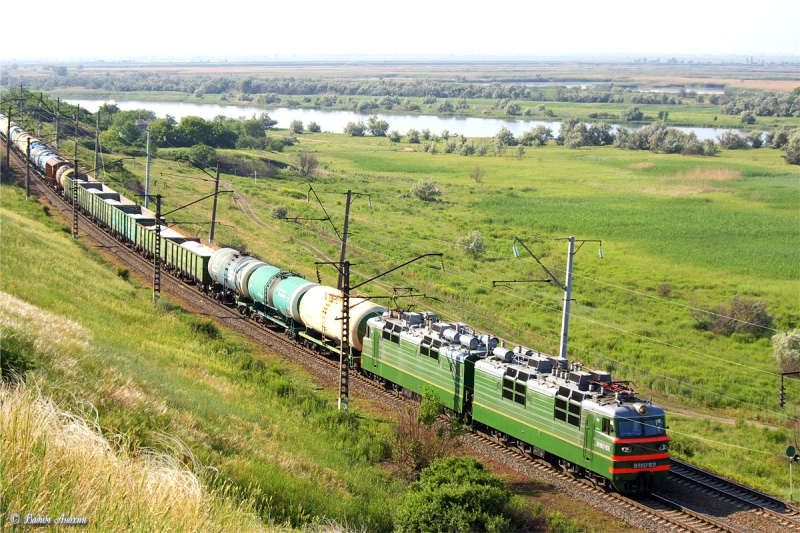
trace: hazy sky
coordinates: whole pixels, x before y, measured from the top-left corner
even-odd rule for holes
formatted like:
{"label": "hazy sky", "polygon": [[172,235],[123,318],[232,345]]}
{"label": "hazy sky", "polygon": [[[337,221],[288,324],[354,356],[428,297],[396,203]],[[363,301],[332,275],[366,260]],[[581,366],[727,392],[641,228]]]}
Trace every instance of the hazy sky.
{"label": "hazy sky", "polygon": [[[143,0],[123,3],[94,0],[59,1],[39,0],[35,2],[4,1],[0,34],[5,44],[0,50],[0,59],[179,58],[201,57],[230,58],[262,56],[334,56],[338,55],[447,56],[482,55],[553,56],[614,54],[629,57],[685,57],[703,55],[800,56],[800,0],[772,0],[761,2],[734,0],[655,1],[639,0],[552,0],[381,2],[372,0],[308,1],[233,0],[228,2],[187,2]],[[48,11],[61,17],[45,16]],[[78,37],[67,37],[76,30]]]}

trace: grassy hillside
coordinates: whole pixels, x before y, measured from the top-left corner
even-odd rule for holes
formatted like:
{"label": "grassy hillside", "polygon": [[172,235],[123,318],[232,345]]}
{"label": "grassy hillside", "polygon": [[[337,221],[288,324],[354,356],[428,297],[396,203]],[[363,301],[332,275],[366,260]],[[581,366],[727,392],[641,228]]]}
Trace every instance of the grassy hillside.
{"label": "grassy hillside", "polygon": [[[92,429],[80,433],[104,451],[94,471],[83,474],[91,460],[77,457],[70,473],[52,474],[52,458],[46,465],[18,464],[13,453],[25,453],[25,433],[3,447],[2,466],[4,487],[3,509],[57,516],[63,511],[88,517],[93,530],[108,530],[130,515],[133,529],[146,530],[160,509],[130,511],[128,503],[111,497],[121,489],[133,505],[148,506],[150,501],[120,487],[116,492],[90,481],[112,467],[137,471],[139,461],[125,457],[167,457],[180,466],[172,475],[197,485],[198,501],[215,504],[185,523],[177,509],[184,502],[165,476],[160,498],[171,514],[172,531],[251,530],[280,525],[314,528],[337,523],[373,531],[391,530],[389,501],[402,487],[379,463],[390,454],[390,426],[359,409],[346,414],[335,411],[335,391],[321,390],[305,373],[248,341],[221,330],[165,301],[154,310],[150,290],[128,281],[125,271],[116,272],[64,232],[52,232],[58,227],[35,202],[26,202],[20,188],[3,185],[1,246],[3,359],[17,368],[28,369],[44,395],[55,402],[34,403],[26,409],[56,414],[35,415],[62,419],[61,406],[97,424],[106,438],[120,440],[109,445]],[[42,437],[34,427],[29,435],[40,443],[32,449],[44,458],[58,454],[59,427]],[[76,440],[75,455],[94,453]],[[131,481],[152,484],[148,477],[137,479]],[[3,438],[14,439],[16,434],[3,432]]]}
{"label": "grassy hillside", "polygon": [[[357,279],[365,279],[419,254],[443,251],[445,269],[435,260],[417,263],[364,288],[365,295],[392,295],[392,287],[411,287],[436,299],[398,299],[397,305],[433,310],[450,320],[462,320],[518,343],[557,353],[563,292],[542,283],[492,287],[492,280],[542,279],[544,273],[531,257],[514,258],[510,252],[514,235],[520,237],[548,267],[563,276],[567,244],[554,238],[603,239],[604,259],[598,258],[596,242],[585,245],[576,255],[569,357],[612,371],[616,379],[633,379],[638,389],[675,412],[670,422],[676,453],[777,493],[785,493],[783,453],[792,438],[784,427],[789,411],[777,408],[778,368],[773,358],[770,336],[799,326],[800,171],[784,162],[778,150],[725,151],[713,158],[624,151],[609,147],[570,150],[560,147],[528,148],[522,158],[512,155],[476,157],[422,152],[419,145],[395,144],[383,138],[352,138],[334,134],[303,134],[291,150],[268,155],[296,165],[298,152],[311,151],[320,161],[320,173],[310,183],[339,229],[344,215],[344,192],[349,189],[359,194],[351,210],[349,252]],[[244,214],[242,202],[227,196],[220,201],[218,242],[243,248],[281,267],[315,278],[315,261],[338,257],[338,245],[329,221],[302,220],[325,217],[305,178],[285,170],[267,181],[226,175],[223,181],[251,204],[261,221]],[[706,311],[729,305],[735,297],[762,302],[774,320],[771,329],[726,337],[697,329],[698,319],[710,316]],[[208,192],[209,185],[197,181],[198,171],[161,161],[156,165],[156,186],[175,207]],[[434,179],[442,194],[430,203],[411,197],[409,190],[421,177]],[[485,237],[485,253],[472,257],[456,246],[457,239],[476,229]],[[697,424],[677,413],[686,407],[700,412],[712,409],[722,422]],[[199,204],[188,209],[178,220],[207,222],[211,205]],[[284,204],[298,221],[271,219],[270,210]],[[208,225],[182,225],[206,238]],[[479,183],[469,177],[476,165],[485,171]],[[334,283],[334,271],[321,269],[324,283]],[[800,390],[787,393],[792,407],[800,400]]]}
{"label": "grassy hillside", "polygon": [[[320,172],[310,183],[339,229],[344,215],[344,192],[350,189],[359,194],[352,207],[348,250],[356,283],[422,253],[444,252],[444,271],[437,260],[419,262],[362,289],[368,296],[393,294],[392,287],[410,287],[433,298],[398,299],[397,305],[437,311],[448,320],[461,320],[504,337],[511,344],[526,344],[554,354],[558,349],[563,292],[542,283],[492,287],[492,280],[542,279],[545,274],[532,258],[511,256],[512,237],[519,236],[550,269],[563,276],[567,244],[554,238],[603,239],[604,259],[597,257],[597,243],[586,244],[576,255],[569,357],[612,371],[615,379],[633,380],[639,390],[667,408],[675,454],[779,494],[788,495],[783,454],[794,438],[786,426],[800,399],[800,387],[788,386],[788,409],[778,409],[779,370],[773,358],[770,336],[800,325],[800,229],[800,171],[784,162],[778,149],[724,151],[712,158],[627,151],[606,147],[571,150],[562,147],[528,148],[520,159],[510,149],[502,157],[423,153],[419,145],[395,144],[384,138],[352,138],[334,134],[303,134],[295,146],[282,153],[242,152],[296,164],[300,151],[312,152],[320,161]],[[315,261],[338,257],[338,242],[328,221],[306,220],[325,217],[306,179],[288,170],[266,180],[223,175],[223,185],[238,194],[221,196],[216,241],[249,251],[276,265],[315,278]],[[705,312],[728,304],[736,297],[763,302],[774,320],[771,328],[754,334],[719,335],[697,329],[697,318],[712,316]],[[197,169],[157,159],[152,170],[154,192],[163,194],[166,212],[212,192]],[[207,239],[210,199],[171,216],[184,228]],[[485,237],[485,253],[472,257],[455,245],[459,237],[476,230]],[[420,178],[433,178],[442,194],[431,202],[423,202],[408,193]],[[298,221],[270,219],[271,208],[284,204]],[[335,283],[333,269],[319,272],[324,283]],[[480,183],[469,178],[476,165],[485,171]],[[128,170],[142,177],[143,166],[127,164]],[[259,219],[251,215],[243,202],[249,202]],[[702,413],[698,423],[686,410]]]}

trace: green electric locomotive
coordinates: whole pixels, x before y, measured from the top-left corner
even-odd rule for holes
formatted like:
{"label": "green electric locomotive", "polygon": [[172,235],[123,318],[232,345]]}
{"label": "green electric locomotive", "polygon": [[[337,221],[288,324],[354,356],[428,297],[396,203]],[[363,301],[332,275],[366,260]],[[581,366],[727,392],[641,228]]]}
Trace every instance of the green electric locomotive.
{"label": "green electric locomotive", "polygon": [[463,417],[466,422],[503,442],[550,461],[575,474],[584,476],[605,487],[628,493],[653,491],[667,477],[669,468],[668,441],[663,410],[637,397],[627,383],[612,381],[610,373],[601,371],[584,371],[581,364],[568,362],[565,358],[553,357],[519,346],[511,350],[495,337],[474,331],[465,324],[440,322],[434,313],[403,312],[370,318],[363,342],[360,365],[362,372],[389,386],[421,394],[426,388],[435,392],[445,408]]}

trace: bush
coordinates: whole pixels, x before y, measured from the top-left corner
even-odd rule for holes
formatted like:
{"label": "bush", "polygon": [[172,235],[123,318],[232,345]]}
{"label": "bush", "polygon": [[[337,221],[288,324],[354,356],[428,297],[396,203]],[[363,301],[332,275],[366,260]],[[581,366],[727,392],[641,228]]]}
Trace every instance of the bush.
{"label": "bush", "polygon": [[217,159],[216,150],[209,146],[202,144],[193,145],[189,150],[189,157],[191,161],[200,166],[206,168],[216,166]]}
{"label": "bush", "polygon": [[419,482],[413,483],[395,510],[395,530],[399,532],[465,532],[504,531],[510,529],[510,520],[502,514],[512,500],[512,493],[503,482],[484,469],[483,465],[473,458],[448,457],[434,462],[431,466],[422,471]]}
{"label": "bush", "polygon": [[401,137],[400,133],[396,130],[392,130],[389,135],[388,137],[390,141],[391,142],[398,143],[401,141]]}
{"label": "bush", "polygon": [[307,127],[307,131],[310,133],[317,133],[321,132],[321,128],[320,125],[313,121],[310,121]]}
{"label": "bush", "polygon": [[284,205],[276,205],[271,208],[270,212],[270,216],[275,219],[285,219],[288,213],[288,208]]}
{"label": "bush", "polygon": [[361,122],[355,123],[353,122],[349,122],[344,129],[344,133],[348,135],[355,136],[364,136],[366,131],[365,125]]}
{"label": "bush", "polygon": [[796,329],[795,330],[775,335],[772,338],[773,350],[773,354],[781,370],[785,372],[792,372],[800,370],[800,330]]}
{"label": "bush", "polygon": [[744,298],[735,295],[729,305],[720,305],[712,310],[703,310],[695,306],[691,312],[692,316],[695,320],[699,329],[723,335],[730,336],[735,333],[744,334],[751,334],[757,337],[766,335],[770,331],[774,318],[765,311],[766,305],[763,301]]}
{"label": "bush", "polygon": [[800,130],[793,132],[785,146],[785,155],[783,156],[789,164],[800,165]]}
{"label": "bush", "polygon": [[410,188],[410,194],[424,201],[430,201],[436,196],[440,196],[441,192],[437,187],[435,181],[429,178],[422,178]]}
{"label": "bush", "polygon": [[465,251],[464,252],[470,255],[475,256],[485,252],[485,248],[484,247],[485,243],[484,239],[479,230],[476,230],[459,238],[456,245]]}

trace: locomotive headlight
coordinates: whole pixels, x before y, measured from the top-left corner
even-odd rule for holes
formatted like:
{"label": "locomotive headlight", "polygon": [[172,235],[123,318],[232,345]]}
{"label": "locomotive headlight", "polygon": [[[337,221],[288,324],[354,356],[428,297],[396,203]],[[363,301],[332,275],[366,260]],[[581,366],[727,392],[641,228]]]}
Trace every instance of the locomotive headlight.
{"label": "locomotive headlight", "polygon": [[631,453],[632,449],[630,446],[623,446],[621,449],[622,452],[625,453]]}
{"label": "locomotive headlight", "polygon": [[666,443],[664,443],[659,445],[658,450],[663,452],[668,450],[668,444]]}

